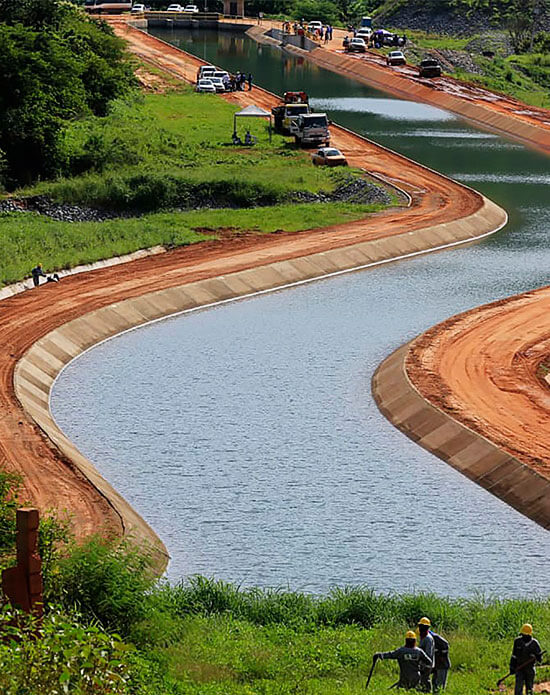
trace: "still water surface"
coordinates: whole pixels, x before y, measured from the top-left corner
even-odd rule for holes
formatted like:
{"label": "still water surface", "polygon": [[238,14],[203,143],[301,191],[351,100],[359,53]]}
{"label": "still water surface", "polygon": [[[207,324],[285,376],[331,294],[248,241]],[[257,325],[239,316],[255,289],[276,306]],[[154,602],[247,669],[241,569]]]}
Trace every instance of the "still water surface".
{"label": "still water surface", "polygon": [[85,354],[64,371],[53,390],[53,413],[67,434],[163,537],[173,558],[167,575],[173,580],[197,572],[249,585],[279,586],[320,593],[335,585],[366,583],[380,590],[426,589],[455,596],[480,591],[505,596],[529,592],[548,593],[550,535],[401,435],[379,413],[369,392],[373,370],[391,350],[451,314],[549,282],[547,239],[550,217],[548,160],[518,145],[478,131],[437,109],[395,99],[238,35],[156,31],[160,36],[228,69],[252,71],[258,83],[275,92],[304,87],[336,121],[483,191],[508,210],[511,222],[505,231],[477,245],[323,281],[159,322],[110,341]]}

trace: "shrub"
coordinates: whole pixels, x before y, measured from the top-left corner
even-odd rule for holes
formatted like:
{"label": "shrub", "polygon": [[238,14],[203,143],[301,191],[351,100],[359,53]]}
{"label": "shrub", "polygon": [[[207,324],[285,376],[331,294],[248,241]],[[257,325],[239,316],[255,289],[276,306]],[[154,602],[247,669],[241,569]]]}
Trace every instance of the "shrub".
{"label": "shrub", "polygon": [[107,540],[95,536],[81,545],[74,545],[69,555],[59,561],[54,582],[51,587],[51,596],[57,598],[67,609],[76,608],[85,621],[99,622],[104,628],[127,635],[133,624],[145,617],[148,603],[148,593],[154,582],[148,554],[142,554],[128,542]]}
{"label": "shrub", "polygon": [[22,695],[26,693],[73,693],[77,695],[121,695],[129,692],[129,666],[126,654],[128,647],[115,635],[108,635],[96,626],[83,627],[74,617],[69,617],[58,610],[51,610],[40,625],[33,617],[4,608],[0,614],[0,690],[5,695]]}

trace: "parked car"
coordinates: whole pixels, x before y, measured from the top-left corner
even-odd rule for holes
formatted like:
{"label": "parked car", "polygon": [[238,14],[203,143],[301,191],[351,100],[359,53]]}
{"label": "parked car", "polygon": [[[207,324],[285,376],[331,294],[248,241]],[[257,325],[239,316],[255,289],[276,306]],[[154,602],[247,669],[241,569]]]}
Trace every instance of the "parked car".
{"label": "parked car", "polygon": [[201,65],[198,72],[198,79],[205,78],[210,75],[214,74],[217,70],[216,66],[210,65]]}
{"label": "parked car", "polygon": [[181,5],[177,4],[170,4],[167,8],[166,12],[183,12],[183,9]]}
{"label": "parked car", "polygon": [[183,10],[184,13],[199,13],[199,10],[197,6],[195,5],[186,5]]}
{"label": "parked car", "polygon": [[204,78],[198,80],[195,90],[196,92],[207,93],[215,93],[217,90],[215,85],[211,79]]}
{"label": "parked car", "polygon": [[371,28],[362,28],[356,33],[356,38],[361,38],[367,41],[369,40],[373,33]]}
{"label": "parked car", "polygon": [[317,166],[321,165],[330,166],[347,166],[347,160],[340,150],[330,147],[322,147],[317,152],[312,155],[312,163]]}
{"label": "parked car", "polygon": [[307,27],[309,31],[313,32],[317,29],[322,29],[323,25],[321,21],[320,21],[315,20],[308,23]]}
{"label": "parked car", "polygon": [[391,51],[387,56],[387,65],[391,66],[396,65],[405,65],[406,61],[405,57],[402,51]]}
{"label": "parked car", "polygon": [[208,78],[213,85],[214,85],[216,92],[225,92],[226,90],[226,86],[222,78],[221,77],[209,76]]}
{"label": "parked car", "polygon": [[134,4],[131,9],[132,14],[133,13],[141,13],[146,11],[146,8],[144,4]]}
{"label": "parked car", "polygon": [[437,60],[431,58],[427,58],[420,62],[419,71],[419,76],[428,78],[437,77],[441,76],[442,70],[440,65]]}
{"label": "parked car", "polygon": [[367,48],[366,44],[364,39],[355,37],[350,40],[348,45],[346,49],[349,52],[366,52]]}

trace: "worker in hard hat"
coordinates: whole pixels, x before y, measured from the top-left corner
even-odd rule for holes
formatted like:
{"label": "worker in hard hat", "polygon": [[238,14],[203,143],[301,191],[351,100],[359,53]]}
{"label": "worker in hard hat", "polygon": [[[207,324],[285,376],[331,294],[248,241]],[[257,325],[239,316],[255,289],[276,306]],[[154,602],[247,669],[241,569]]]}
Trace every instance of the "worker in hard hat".
{"label": "worker in hard hat", "polygon": [[523,695],[524,689],[527,695],[532,695],[535,676],[535,664],[541,662],[542,658],[542,651],[539,643],[533,636],[533,629],[531,625],[526,623],[521,627],[520,634],[514,641],[513,649],[510,664],[510,673],[515,674],[515,695]]}
{"label": "worker in hard hat", "polygon": [[398,661],[400,672],[400,676],[397,687],[407,689],[417,689],[420,683],[421,673],[421,667],[431,668],[432,660],[423,650],[416,646],[416,635],[414,631],[409,630],[405,636],[405,645],[393,651],[374,654],[373,661],[388,659],[394,659]]}
{"label": "worker in hard hat", "polygon": [[420,673],[420,690],[424,692],[431,692],[431,675],[434,664],[435,644],[434,639],[430,631],[431,625],[430,619],[426,617],[422,617],[418,623],[418,629],[420,638],[419,647],[430,659],[430,666],[421,666]]}
{"label": "worker in hard hat", "polygon": [[34,267],[31,271],[32,278],[34,286],[36,287],[38,286],[40,281],[40,277],[47,277],[42,268],[42,264],[38,263],[36,267]]}

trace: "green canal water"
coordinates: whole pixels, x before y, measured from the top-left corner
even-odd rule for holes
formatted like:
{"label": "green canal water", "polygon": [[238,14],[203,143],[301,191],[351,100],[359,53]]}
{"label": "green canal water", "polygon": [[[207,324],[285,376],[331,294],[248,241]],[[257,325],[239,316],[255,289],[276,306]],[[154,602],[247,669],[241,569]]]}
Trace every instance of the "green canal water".
{"label": "green canal water", "polygon": [[252,72],[257,83],[279,94],[287,89],[307,89],[316,104],[339,123],[479,189],[508,210],[511,221],[505,230],[481,243],[275,293],[156,323],[105,343],[82,356],[63,372],[55,387],[51,404],[57,421],[101,471],[156,529],[173,555],[168,575],[173,580],[196,572],[249,585],[286,586],[313,592],[326,591],[330,586],[368,584],[380,590],[424,589],[457,596],[479,591],[502,596],[548,592],[550,535],[401,435],[379,413],[370,394],[370,379],[379,362],[399,345],[435,323],[468,308],[548,283],[550,210],[548,159],[516,144],[474,129],[449,114],[427,106],[398,100],[236,34],[156,31],[158,36],[229,70]]}

